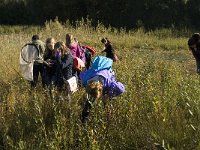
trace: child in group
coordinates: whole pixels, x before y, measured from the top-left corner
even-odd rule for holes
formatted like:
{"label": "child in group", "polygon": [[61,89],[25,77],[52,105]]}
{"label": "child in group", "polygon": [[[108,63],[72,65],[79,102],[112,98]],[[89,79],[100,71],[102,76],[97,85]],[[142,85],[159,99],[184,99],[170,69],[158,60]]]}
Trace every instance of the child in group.
{"label": "child in group", "polygon": [[189,49],[192,53],[196,61],[197,71],[198,74],[200,74],[200,35],[199,33],[195,33],[192,35],[193,36],[189,38],[188,43]]}
{"label": "child in group", "polygon": [[66,44],[67,46],[71,51],[73,57],[77,57],[80,58],[84,63],[85,61],[85,57],[83,49],[81,48],[79,43],[76,38],[73,38],[73,35],[69,34],[66,34]]}
{"label": "child in group", "polygon": [[85,65],[86,69],[90,69],[89,68],[91,64],[92,59],[92,55],[90,51],[86,48],[85,49],[85,61],[86,59]]}
{"label": "child in group", "polygon": [[32,38],[32,44],[36,45],[37,49],[39,50],[39,54],[38,58],[34,61],[33,70],[33,81],[31,81],[31,86],[32,88],[36,87],[38,80],[39,75],[40,73],[42,80],[42,84],[44,88],[45,86],[45,78],[44,74],[43,57],[45,49],[45,43],[40,40],[39,35],[33,35]]}
{"label": "child in group", "polygon": [[56,53],[55,55],[57,63],[57,84],[58,90],[62,90],[64,83],[64,79],[68,80],[68,79],[72,77],[72,72],[73,60],[72,55],[70,51],[67,47],[64,42],[57,42],[55,45],[55,49]]}
{"label": "child in group", "polygon": [[44,62],[45,74],[45,78],[46,84],[49,89],[52,89],[52,85],[56,86],[56,69],[57,67],[56,60],[54,47],[55,43],[55,39],[53,38],[48,38],[46,41],[46,48],[44,56]]}
{"label": "child in group", "polygon": [[102,53],[106,52],[106,57],[107,57],[113,60],[113,61],[117,61],[118,59],[116,53],[115,55],[115,51],[111,43],[108,39],[109,38],[102,38],[101,41],[104,45],[105,46],[103,51],[102,52]]}
{"label": "child in group", "polygon": [[117,82],[115,78],[114,72],[112,70],[112,63],[113,61],[109,58],[102,56],[98,56],[96,57],[95,57],[92,63],[92,67],[87,70],[80,73],[80,77],[83,85],[86,89],[87,97],[83,111],[82,110],[81,120],[83,123],[87,121],[92,105],[96,99],[103,98],[103,101],[105,104],[107,100],[117,96],[121,94],[125,91],[125,87],[124,86],[121,82]]}
{"label": "child in group", "polygon": [[86,50],[84,50],[85,54],[85,61],[86,59],[85,65],[86,69],[89,69],[90,65],[91,67],[92,57],[95,56],[96,52],[95,48],[87,45],[83,45],[82,48]]}
{"label": "child in group", "polygon": [[[73,38],[73,35],[69,34],[66,34],[66,45],[70,50],[72,54],[74,61],[78,61],[77,60],[78,57],[81,61],[82,59],[83,64],[85,64],[86,60],[85,61],[85,56],[84,49],[82,49],[79,43],[76,38]],[[75,65],[77,63],[74,63],[73,70],[73,75],[77,77],[77,80],[81,71],[79,67],[78,69]]]}

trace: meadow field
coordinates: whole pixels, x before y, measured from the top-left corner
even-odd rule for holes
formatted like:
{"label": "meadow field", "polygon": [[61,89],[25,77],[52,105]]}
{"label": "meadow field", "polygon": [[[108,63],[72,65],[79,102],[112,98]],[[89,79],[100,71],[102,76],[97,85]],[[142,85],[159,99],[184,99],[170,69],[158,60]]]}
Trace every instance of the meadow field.
{"label": "meadow field", "polygon": [[[11,150],[9,149],[32,150],[42,149],[55,150],[65,149],[78,150],[155,150],[159,149],[176,150],[200,150],[200,76],[196,74],[196,65],[191,53],[188,49],[187,44],[188,37],[194,32],[184,29],[180,30],[170,29],[162,29],[151,31],[146,31],[142,28],[129,31],[124,29],[106,28],[100,24],[95,28],[91,26],[90,21],[81,21],[77,22],[75,27],[70,25],[68,21],[62,24],[58,20],[46,22],[44,26],[0,26],[0,53],[1,53],[0,66],[0,149]],[[113,64],[113,68],[116,73],[116,78],[125,85],[126,89],[125,93],[109,102],[109,106],[105,111],[101,101],[95,103],[89,120],[87,124],[81,124],[80,117],[84,101],[84,89],[81,89],[72,95],[72,101],[70,104],[67,99],[63,101],[50,98],[49,94],[42,89],[41,85],[34,91],[30,91],[28,82],[21,77],[19,69],[19,54],[23,45],[31,41],[32,35],[38,33],[44,42],[48,37],[53,37],[58,41],[65,41],[65,37],[66,33],[72,33],[82,45],[86,44],[95,47],[99,56],[103,46],[99,40],[103,37],[107,37],[111,40],[119,58],[121,60]]]}

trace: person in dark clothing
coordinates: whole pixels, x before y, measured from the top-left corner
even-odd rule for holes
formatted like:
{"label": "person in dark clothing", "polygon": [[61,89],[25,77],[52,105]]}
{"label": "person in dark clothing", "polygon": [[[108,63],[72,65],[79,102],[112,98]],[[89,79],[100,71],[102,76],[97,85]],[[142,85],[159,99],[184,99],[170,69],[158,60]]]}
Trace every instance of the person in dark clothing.
{"label": "person in dark clothing", "polygon": [[55,45],[56,54],[55,54],[57,65],[57,69],[56,73],[57,79],[57,86],[60,91],[63,87],[64,83],[64,79],[68,80],[68,79],[72,77],[72,73],[73,59],[72,55],[70,51],[66,46],[64,42],[57,42]]}
{"label": "person in dark clothing", "polygon": [[113,48],[111,42],[107,39],[109,38],[102,38],[101,41],[105,46],[104,51],[103,49],[102,53],[106,52],[106,57],[111,58],[114,62],[115,58],[115,50]]}
{"label": "person in dark clothing", "polygon": [[30,82],[31,86],[31,88],[32,88],[36,87],[38,80],[39,75],[40,73],[42,80],[42,84],[44,88],[45,86],[45,78],[44,74],[43,57],[45,49],[45,43],[41,41],[38,35],[33,35],[32,38],[32,44],[36,45],[36,47],[37,47],[39,51],[39,55],[37,59],[34,61],[33,70],[33,81]]}
{"label": "person in dark clothing", "polygon": [[82,48],[84,49],[85,55],[85,66],[87,70],[88,70],[91,65],[93,55],[94,57],[96,53],[96,52],[95,48],[87,45],[83,45]]}
{"label": "person in dark clothing", "polygon": [[55,43],[55,39],[53,38],[48,38],[46,41],[46,47],[47,47],[45,51],[44,57],[44,61],[45,75],[45,80],[46,86],[50,89],[52,89],[53,84],[55,87],[56,83],[56,69],[57,67],[56,60],[54,47]]}
{"label": "person in dark clothing", "polygon": [[88,70],[91,64],[92,59],[92,55],[90,51],[87,49],[85,49],[85,58],[86,60],[85,65],[87,70]]}
{"label": "person in dark clothing", "polygon": [[193,36],[189,38],[188,43],[189,49],[192,53],[196,61],[197,71],[198,74],[200,74],[200,35],[199,33],[195,33],[192,35]]}

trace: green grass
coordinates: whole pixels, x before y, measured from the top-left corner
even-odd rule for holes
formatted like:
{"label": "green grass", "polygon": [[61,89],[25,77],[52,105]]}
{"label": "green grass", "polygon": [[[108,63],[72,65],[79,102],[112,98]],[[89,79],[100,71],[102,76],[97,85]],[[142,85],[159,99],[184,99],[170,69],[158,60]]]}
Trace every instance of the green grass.
{"label": "green grass", "polygon": [[[199,121],[200,117],[200,78],[196,73],[195,66],[195,62],[190,52],[187,47],[187,40],[192,32],[185,30],[180,31],[173,29],[165,29],[145,32],[142,28],[129,31],[125,31],[125,29],[118,30],[113,28],[106,28],[100,24],[95,28],[91,27],[89,22],[79,21],[74,28],[68,22],[62,24],[55,20],[46,23],[44,27],[0,26],[0,49],[1,53],[0,68],[0,149],[82,149],[86,150],[90,149],[97,150],[107,149],[148,150],[156,149],[154,142],[163,145],[166,149],[173,150],[196,150],[200,149]],[[52,100],[49,95],[42,90],[41,85],[34,91],[30,91],[28,82],[23,79],[20,75],[19,68],[19,54],[22,46],[31,40],[32,35],[37,33],[41,36],[43,41],[52,36],[57,40],[64,41],[66,33],[72,33],[83,44],[87,44],[96,48],[99,54],[103,47],[100,41],[101,37],[108,37],[112,42],[120,59],[121,60],[113,64],[117,79],[126,85],[126,92],[109,103],[109,107],[105,110],[101,101],[96,102],[91,114],[89,124],[83,125],[80,121],[80,115],[84,101],[84,88],[72,95],[72,104],[69,105],[68,100],[62,101]]]}

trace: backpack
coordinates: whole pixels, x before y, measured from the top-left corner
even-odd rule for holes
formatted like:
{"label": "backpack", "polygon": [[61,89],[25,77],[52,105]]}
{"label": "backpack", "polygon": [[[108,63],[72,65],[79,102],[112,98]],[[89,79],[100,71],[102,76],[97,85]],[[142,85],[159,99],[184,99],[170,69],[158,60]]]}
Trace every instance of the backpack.
{"label": "backpack", "polygon": [[81,69],[85,67],[85,64],[80,58],[76,57],[74,58],[73,59],[73,68],[80,71],[83,70]]}
{"label": "backpack", "polygon": [[91,68],[97,71],[98,71],[102,70],[107,69],[107,70],[112,69],[113,60],[104,56],[96,56],[93,61],[92,64]]}
{"label": "backpack", "polygon": [[88,50],[92,55],[93,57],[96,53],[96,52],[95,48],[94,48],[90,46],[86,45],[81,47],[83,47],[83,48]]}

